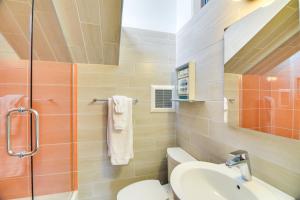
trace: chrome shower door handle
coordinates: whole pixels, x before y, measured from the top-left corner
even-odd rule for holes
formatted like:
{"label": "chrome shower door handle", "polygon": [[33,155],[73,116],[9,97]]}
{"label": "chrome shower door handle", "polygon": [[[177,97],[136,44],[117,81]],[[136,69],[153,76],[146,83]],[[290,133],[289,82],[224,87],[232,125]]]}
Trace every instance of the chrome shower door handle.
{"label": "chrome shower door handle", "polygon": [[[6,115],[6,130],[7,138],[6,136],[7,142],[7,152],[9,156],[13,156],[21,158],[25,157],[32,156],[37,153],[37,152],[39,149],[39,115],[37,111],[33,109],[27,109],[20,107],[21,108],[10,109]],[[27,113],[27,112],[32,114],[34,116],[35,126],[35,131],[36,135],[35,140],[35,146],[33,150],[29,152],[24,151],[20,152],[14,152],[11,145],[11,117],[13,113]]]}

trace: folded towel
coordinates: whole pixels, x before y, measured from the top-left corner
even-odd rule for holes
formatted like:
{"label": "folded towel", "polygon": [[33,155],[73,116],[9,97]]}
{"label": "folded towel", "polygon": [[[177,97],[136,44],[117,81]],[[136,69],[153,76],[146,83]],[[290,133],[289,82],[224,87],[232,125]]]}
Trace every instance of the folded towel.
{"label": "folded towel", "polygon": [[127,97],[123,96],[113,96],[112,100],[113,102],[112,107],[113,107],[112,111],[113,123],[115,129],[118,130],[125,130],[128,125],[128,103],[129,99]]}
{"label": "folded towel", "polygon": [[116,113],[120,114],[124,113],[126,104],[127,102],[127,97],[123,96],[116,96],[116,95],[112,97],[114,104],[114,109]]}
{"label": "folded towel", "polygon": [[127,97],[126,109],[125,109],[123,114],[126,119],[126,124],[125,128],[121,130],[115,129],[114,124],[113,116],[115,113],[113,106],[114,104],[112,98],[108,98],[108,111],[107,134],[108,154],[110,157],[112,165],[126,165],[130,162],[128,161],[133,158],[133,133],[132,110],[132,99],[128,98]]}

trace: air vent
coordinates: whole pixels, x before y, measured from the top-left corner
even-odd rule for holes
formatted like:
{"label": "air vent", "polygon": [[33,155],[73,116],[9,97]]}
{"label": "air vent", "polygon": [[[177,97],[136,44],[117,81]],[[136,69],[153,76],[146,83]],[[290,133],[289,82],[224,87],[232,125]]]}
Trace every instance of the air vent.
{"label": "air vent", "polygon": [[174,86],[164,85],[159,85],[161,86],[156,85],[152,85],[151,88],[151,112],[173,112],[175,111],[174,102],[172,101],[174,94]]}

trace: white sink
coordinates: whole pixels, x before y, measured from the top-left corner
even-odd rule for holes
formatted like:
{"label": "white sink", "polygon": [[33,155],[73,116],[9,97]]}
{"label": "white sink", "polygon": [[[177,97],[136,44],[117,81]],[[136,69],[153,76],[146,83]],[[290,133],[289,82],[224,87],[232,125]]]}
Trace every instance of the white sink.
{"label": "white sink", "polygon": [[295,199],[264,182],[254,177],[253,177],[252,181],[247,182],[241,179],[240,171],[236,168],[229,168],[223,164],[221,165],[211,163],[196,161],[184,163],[177,166],[173,171],[170,178],[171,186],[176,196],[181,200],[201,200],[199,199],[208,200],[295,200]]}

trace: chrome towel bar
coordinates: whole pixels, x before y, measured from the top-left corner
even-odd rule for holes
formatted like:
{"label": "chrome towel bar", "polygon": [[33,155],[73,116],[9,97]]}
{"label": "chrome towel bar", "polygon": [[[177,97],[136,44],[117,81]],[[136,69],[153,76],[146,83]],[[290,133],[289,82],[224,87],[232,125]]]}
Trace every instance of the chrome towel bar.
{"label": "chrome towel bar", "polygon": [[[108,99],[100,99],[94,98],[91,103],[102,102],[108,102]],[[138,99],[133,99],[133,104],[137,104],[138,103]]]}

